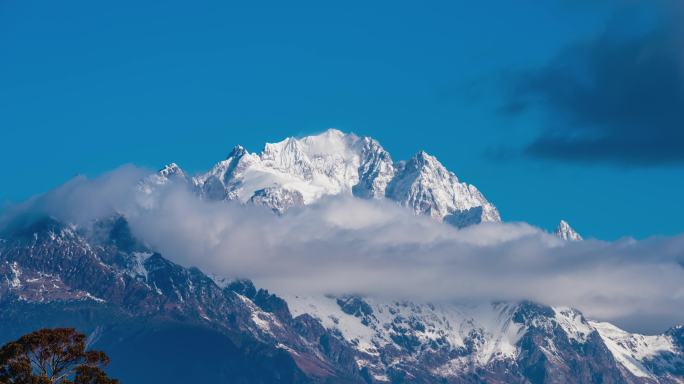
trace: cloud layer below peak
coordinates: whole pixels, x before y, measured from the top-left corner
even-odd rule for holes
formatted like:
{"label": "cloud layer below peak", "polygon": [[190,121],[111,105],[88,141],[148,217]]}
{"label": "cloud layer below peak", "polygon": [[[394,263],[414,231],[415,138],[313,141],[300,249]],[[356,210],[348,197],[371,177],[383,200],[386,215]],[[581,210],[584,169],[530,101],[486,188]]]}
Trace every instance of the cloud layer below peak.
{"label": "cloud layer below peak", "polygon": [[649,331],[660,330],[684,321],[684,236],[637,240],[565,242],[537,228],[524,223],[481,224],[460,230],[424,217],[418,217],[393,202],[337,197],[278,216],[263,208],[232,203],[202,201],[183,186],[171,183],[151,194],[142,192],[137,183],[144,171],[133,167],[125,167],[93,180],[80,178],[5,212],[4,221],[17,212],[47,214],[81,225],[108,214],[122,213],[127,216],[135,235],[168,258],[182,265],[199,267],[207,273],[252,279],[258,284],[279,293],[296,294],[333,294],[356,293],[386,298],[436,302],[441,301],[470,302],[488,300],[533,300],[548,304],[578,307],[590,318],[614,321],[633,330]]}

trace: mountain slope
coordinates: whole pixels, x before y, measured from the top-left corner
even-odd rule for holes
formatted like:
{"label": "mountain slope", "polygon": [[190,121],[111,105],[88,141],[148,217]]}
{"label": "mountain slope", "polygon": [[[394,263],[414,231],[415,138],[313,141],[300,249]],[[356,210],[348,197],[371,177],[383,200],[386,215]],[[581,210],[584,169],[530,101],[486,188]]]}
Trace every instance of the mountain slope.
{"label": "mountain slope", "polygon": [[[282,298],[255,287],[250,281],[211,278],[195,268],[182,268],[135,240],[124,217],[113,217],[96,222],[91,228],[81,229],[46,218],[0,233],[0,336],[4,341],[41,326],[73,325],[89,333],[94,344],[112,353],[115,364],[111,367],[129,382],[149,382],[150,368],[164,370],[170,363],[188,366],[188,372],[165,376],[165,382],[187,382],[189,371],[206,382],[396,382],[619,383],[681,382],[684,378],[684,331],[678,327],[658,336],[631,335],[609,324],[589,322],[578,311],[567,308],[553,308],[529,302],[508,302],[474,305],[379,300],[357,296],[289,296]],[[140,358],[149,362],[146,367],[140,366]]]}
{"label": "mountain slope", "polygon": [[461,227],[482,222],[500,222],[500,217],[496,208],[486,200],[476,187],[460,182],[456,176],[445,168],[436,158],[421,151],[409,160],[398,164],[396,177],[392,179],[386,192],[386,196],[412,209],[417,214],[423,214]]}
{"label": "mountain slope", "polygon": [[[210,278],[197,269],[182,267],[149,250],[132,237],[125,218],[116,217],[100,221],[85,232],[47,218],[2,233],[0,245],[0,307],[2,314],[2,339],[7,340],[41,326],[75,325],[116,347],[129,352],[129,338],[153,337],[160,328],[181,334],[194,333],[202,335],[217,334],[229,342],[224,352],[252,364],[232,368],[234,377],[244,377],[244,382],[310,382],[340,380],[352,382],[362,381],[356,369],[343,359],[352,352],[341,343],[326,351],[308,339],[310,332],[326,333],[302,320],[293,319],[283,301],[265,291],[254,289],[237,292],[233,287],[221,288]],[[283,371],[275,371],[279,378],[265,376],[263,371],[254,367],[276,365]],[[182,352],[183,345],[175,345]]]}
{"label": "mountain slope", "polygon": [[681,382],[684,372],[682,343],[671,333],[655,336],[646,336],[628,333],[608,324],[587,321],[579,311],[568,308],[553,308],[528,302],[516,303],[498,303],[474,305],[440,304],[422,304],[407,302],[386,302],[360,297],[311,297],[294,296],[286,298],[294,314],[310,314],[334,333],[341,335],[363,354],[358,364],[368,369],[378,380],[397,381],[398,377],[410,377],[428,382],[430,377],[439,377],[456,382],[498,380],[504,382],[543,382],[576,383],[609,382],[626,383]]}

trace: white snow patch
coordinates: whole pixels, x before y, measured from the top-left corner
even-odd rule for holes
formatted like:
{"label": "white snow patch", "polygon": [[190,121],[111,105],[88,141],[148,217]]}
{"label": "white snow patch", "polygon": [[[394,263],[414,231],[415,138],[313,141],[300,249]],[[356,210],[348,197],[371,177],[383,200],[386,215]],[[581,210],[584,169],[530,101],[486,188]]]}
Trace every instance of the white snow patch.
{"label": "white snow patch", "polygon": [[564,240],[571,241],[579,241],[583,240],[582,236],[572,228],[568,222],[564,220],[561,220],[555,232],[555,235]]}
{"label": "white snow patch", "polygon": [[251,315],[250,317],[253,323],[262,331],[272,336],[276,337],[275,331],[282,328],[282,326],[276,317],[272,314],[262,310],[253,302],[248,298],[242,295],[236,293],[236,296],[250,309]]}
{"label": "white snow patch", "polygon": [[569,338],[580,343],[585,343],[588,337],[593,331],[593,329],[587,321],[585,320],[580,312],[571,308],[563,307],[553,308],[555,315],[555,320],[567,334]]}
{"label": "white snow patch", "polygon": [[107,301],[105,300],[97,297],[93,295],[88,292],[85,292],[85,298],[98,302],[99,303],[103,303]]}
{"label": "white snow patch", "polygon": [[[473,354],[459,359],[454,359],[435,371],[442,376],[454,375],[471,365],[481,366],[498,359],[516,358],[517,354],[517,343],[524,332],[523,326],[512,321],[515,305],[503,304],[488,304],[473,306],[450,304],[419,304],[408,302],[391,302],[379,301],[369,298],[362,299],[372,308],[372,315],[361,318],[343,312],[334,297],[320,296],[316,297],[291,295],[285,297],[293,316],[308,314],[319,320],[325,328],[337,331],[358,350],[371,355],[379,355],[379,349],[388,344],[393,343],[392,337],[395,327],[402,328],[416,336],[423,343],[446,340],[451,348],[463,347],[466,340],[475,340],[475,350]],[[360,368],[370,363],[365,360],[357,360],[357,364]]]}
{"label": "white snow patch", "polygon": [[[338,330],[345,339],[353,343],[358,350],[374,355],[379,354],[373,342],[379,342],[373,329],[363,324],[359,318],[353,316],[343,312],[335,301],[335,298],[323,296],[285,296],[285,299],[291,312],[294,317],[304,314],[308,314],[320,321],[325,328],[330,329]],[[385,339],[380,342],[386,342]]]}
{"label": "white snow patch", "polygon": [[299,355],[299,353],[293,349],[286,345],[282,343],[278,343],[276,346],[276,348],[282,349],[290,353],[290,354]]}
{"label": "white snow patch", "polygon": [[265,313],[260,311],[256,311],[251,314],[252,321],[263,331],[272,334],[271,325],[269,316]]}
{"label": "white snow patch", "polygon": [[149,257],[153,255],[153,253],[147,252],[133,252],[132,254],[133,258],[131,268],[128,272],[131,277],[143,277],[146,282],[148,278],[148,272],[145,267],[144,263]]}
{"label": "white snow patch", "polygon": [[638,334],[631,334],[607,322],[589,322],[592,327],[597,331],[616,360],[637,377],[656,378],[650,370],[643,365],[643,359],[656,357],[659,353],[669,352],[676,353],[671,337],[664,335],[658,335],[650,336]]}
{"label": "white snow patch", "polygon": [[17,262],[13,262],[10,264],[10,268],[12,272],[13,278],[9,282],[11,287],[16,289],[22,287],[20,277],[22,274],[22,272]]}

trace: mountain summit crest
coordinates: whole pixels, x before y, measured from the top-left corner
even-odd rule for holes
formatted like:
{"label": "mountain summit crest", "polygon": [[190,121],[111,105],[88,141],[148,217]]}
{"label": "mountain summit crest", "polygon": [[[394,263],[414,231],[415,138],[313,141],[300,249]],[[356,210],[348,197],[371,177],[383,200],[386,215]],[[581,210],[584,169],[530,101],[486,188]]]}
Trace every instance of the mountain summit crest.
{"label": "mountain summit crest", "polygon": [[[192,187],[202,198],[210,200],[235,200],[246,204],[255,203],[269,207],[280,214],[294,206],[311,204],[326,196],[339,195],[349,195],[366,199],[386,199],[394,201],[418,214],[427,215],[437,220],[450,223],[459,227],[484,222],[499,222],[500,218],[498,211],[475,186],[462,182],[435,157],[421,150],[409,160],[396,162],[377,140],[370,137],[362,137],[332,128],[318,134],[301,137],[289,137],[279,142],[265,144],[262,153],[251,153],[241,146],[236,146],[225,160],[218,162],[211,169],[188,180]],[[163,179],[177,173],[166,168],[158,173]]]}
{"label": "mountain summit crest", "polygon": [[558,225],[555,231],[555,235],[559,237],[564,240],[574,241],[578,241],[583,240],[582,236],[578,232],[573,229],[567,221],[561,220]]}

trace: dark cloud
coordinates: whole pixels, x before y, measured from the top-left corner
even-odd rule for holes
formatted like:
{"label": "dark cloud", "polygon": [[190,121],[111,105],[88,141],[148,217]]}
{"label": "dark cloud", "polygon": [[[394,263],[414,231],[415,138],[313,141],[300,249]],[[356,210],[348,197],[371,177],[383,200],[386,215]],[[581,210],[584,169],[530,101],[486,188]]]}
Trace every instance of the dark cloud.
{"label": "dark cloud", "polygon": [[[600,162],[632,166],[684,165],[684,50],[681,43],[681,29],[676,21],[681,18],[672,16],[672,22],[661,22],[647,32],[639,31],[638,23],[621,23],[619,28],[613,25],[597,39],[564,48],[547,66],[538,70],[519,74],[514,80],[510,97],[501,112],[514,115],[540,107],[548,119],[541,135],[524,149],[524,154],[534,157],[592,163]],[[679,10],[672,7],[671,15],[680,15]]]}

